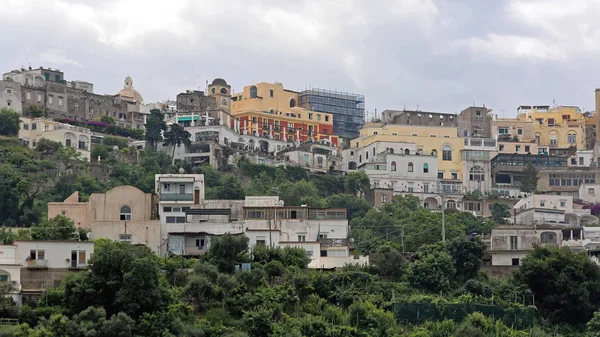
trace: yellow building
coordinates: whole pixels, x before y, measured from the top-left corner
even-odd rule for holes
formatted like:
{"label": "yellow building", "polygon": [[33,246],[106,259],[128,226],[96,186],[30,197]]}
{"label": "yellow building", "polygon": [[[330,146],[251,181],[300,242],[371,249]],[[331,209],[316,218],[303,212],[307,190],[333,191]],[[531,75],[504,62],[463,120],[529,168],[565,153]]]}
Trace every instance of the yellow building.
{"label": "yellow building", "polygon": [[243,91],[231,95],[231,114],[239,120],[241,132],[258,136],[270,137],[293,142],[326,139],[330,139],[332,143],[337,145],[338,141],[333,129],[333,118],[332,114],[311,111],[297,106],[299,97],[297,92],[285,89],[281,83],[269,83],[263,82],[257,84],[244,87]]}
{"label": "yellow building", "polygon": [[20,122],[19,139],[28,147],[35,148],[40,139],[46,139],[58,142],[65,146],[73,147],[81,154],[80,159],[90,162],[91,146],[91,139],[92,133],[89,129],[70,125],[43,118],[33,118],[21,117]]}
{"label": "yellow building", "polygon": [[539,152],[549,152],[549,148],[564,148],[575,147],[580,150],[586,149],[586,118],[579,108],[574,106],[559,106],[554,108],[547,106],[519,106],[517,119],[521,121],[533,121],[533,140],[538,144]]}
{"label": "yellow building", "polygon": [[415,143],[418,152],[425,154],[437,154],[438,166],[438,179],[444,179],[461,180],[462,174],[462,165],[461,152],[464,148],[464,139],[457,137],[457,127],[405,125],[372,123],[367,123],[360,131],[360,137],[351,141],[351,148],[361,148],[378,141],[383,142],[408,142]]}
{"label": "yellow building", "polygon": [[499,153],[518,153],[525,154],[529,153],[534,154],[538,154],[538,145],[535,141],[534,134],[534,123],[532,120],[512,118],[499,118],[491,122],[491,133],[492,137],[497,139]]}

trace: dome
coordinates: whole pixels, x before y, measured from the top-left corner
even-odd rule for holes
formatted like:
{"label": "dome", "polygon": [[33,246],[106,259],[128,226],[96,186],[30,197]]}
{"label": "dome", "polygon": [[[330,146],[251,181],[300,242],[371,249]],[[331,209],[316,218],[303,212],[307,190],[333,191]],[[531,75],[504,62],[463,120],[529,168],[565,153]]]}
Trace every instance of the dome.
{"label": "dome", "polygon": [[128,101],[132,101],[139,104],[143,103],[143,98],[141,94],[137,91],[133,89],[133,81],[131,77],[127,76],[125,80],[125,84],[123,89],[116,94],[121,97],[121,99]]}
{"label": "dome", "polygon": [[227,82],[223,79],[221,78],[217,78],[212,81],[211,85],[228,86]]}

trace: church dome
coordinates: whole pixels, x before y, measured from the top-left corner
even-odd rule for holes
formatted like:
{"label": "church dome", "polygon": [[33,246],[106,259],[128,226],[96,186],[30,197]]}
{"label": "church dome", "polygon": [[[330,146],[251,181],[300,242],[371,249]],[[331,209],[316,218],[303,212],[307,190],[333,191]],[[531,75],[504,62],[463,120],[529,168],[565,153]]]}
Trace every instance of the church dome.
{"label": "church dome", "polygon": [[226,86],[228,86],[227,82],[223,79],[221,78],[217,78],[213,80],[211,85]]}
{"label": "church dome", "polygon": [[143,98],[141,94],[137,91],[133,89],[133,81],[131,77],[127,76],[125,80],[125,84],[123,89],[116,94],[121,97],[121,99],[128,101],[130,101],[141,104],[143,103]]}

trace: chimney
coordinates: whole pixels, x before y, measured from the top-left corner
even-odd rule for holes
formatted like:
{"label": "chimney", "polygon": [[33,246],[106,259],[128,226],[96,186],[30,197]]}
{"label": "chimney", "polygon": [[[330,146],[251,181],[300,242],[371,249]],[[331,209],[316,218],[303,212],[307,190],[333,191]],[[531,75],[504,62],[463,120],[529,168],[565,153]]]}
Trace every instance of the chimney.
{"label": "chimney", "polygon": [[596,142],[600,142],[600,89],[596,89],[595,92],[595,106],[596,116],[595,114],[596,122]]}

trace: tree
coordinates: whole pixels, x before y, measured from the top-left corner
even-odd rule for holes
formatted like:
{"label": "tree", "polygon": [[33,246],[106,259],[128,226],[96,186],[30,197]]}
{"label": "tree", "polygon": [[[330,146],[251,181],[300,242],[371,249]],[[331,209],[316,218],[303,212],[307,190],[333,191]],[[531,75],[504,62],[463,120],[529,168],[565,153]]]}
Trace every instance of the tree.
{"label": "tree", "polygon": [[113,147],[116,146],[120,149],[123,149],[128,147],[128,143],[127,139],[119,137],[115,137],[107,136],[102,139],[102,145],[108,147],[112,150]]}
{"label": "tree", "polygon": [[62,143],[54,141],[45,138],[41,138],[37,143],[35,150],[40,153],[48,155],[52,155],[54,154],[63,146]]}
{"label": "tree", "polygon": [[523,171],[523,175],[520,180],[520,187],[521,191],[528,193],[532,193],[536,191],[539,178],[538,175],[538,170],[534,167],[532,165],[528,165]]}
{"label": "tree", "polygon": [[430,252],[422,255],[410,265],[408,273],[408,279],[412,287],[424,289],[435,292],[446,291],[450,289],[451,283],[456,271],[451,256],[444,251],[435,248]]}
{"label": "tree", "polygon": [[585,337],[600,337],[600,311],[596,311],[593,316],[591,320],[586,324],[586,332]]}
{"label": "tree", "polygon": [[17,136],[20,129],[20,124],[19,113],[14,110],[6,108],[2,108],[0,111],[0,135],[9,136]]}
{"label": "tree", "polygon": [[375,253],[370,256],[370,264],[376,269],[380,276],[396,281],[401,281],[401,279],[404,274],[406,264],[403,255],[394,248],[388,245],[384,245],[379,247]]}
{"label": "tree", "polygon": [[358,195],[360,198],[366,192],[370,189],[370,181],[368,176],[364,172],[360,171],[349,172],[346,177],[346,181],[345,186],[347,192],[354,195]]}
{"label": "tree", "polygon": [[207,254],[209,261],[216,265],[219,271],[225,273],[233,273],[235,270],[235,265],[236,263],[249,261],[247,254],[248,250],[248,238],[243,235],[238,235],[226,234],[222,236],[214,238],[211,242],[211,246]]}
{"label": "tree", "polygon": [[330,208],[345,208],[347,211],[347,218],[350,220],[356,217],[361,217],[365,215],[370,208],[369,204],[363,199],[359,198],[355,195],[343,194],[336,194],[327,198],[327,206]]}
{"label": "tree", "polygon": [[508,205],[499,202],[495,202],[492,206],[491,210],[492,218],[497,224],[503,224],[507,223],[505,218],[509,218],[511,215]]}
{"label": "tree", "polygon": [[305,204],[311,207],[323,207],[323,200],[319,196],[319,192],[312,182],[305,180],[301,180],[295,183],[287,181],[278,186],[279,196],[284,202],[286,206],[299,206]]}
{"label": "tree", "polygon": [[470,279],[475,277],[481,266],[482,260],[485,250],[485,245],[479,237],[472,238],[464,237],[459,237],[450,241],[448,247],[448,252],[453,259],[456,270],[457,276],[461,277],[464,280]]}
{"label": "tree", "polygon": [[234,176],[229,176],[231,177],[226,178],[222,187],[218,189],[216,198],[218,199],[233,200],[237,200],[244,199],[245,195],[244,189],[242,188],[241,183],[238,178]]}
{"label": "tree", "polygon": [[103,160],[107,159],[109,155],[109,149],[107,146],[99,145],[94,145],[92,148],[90,156],[91,157],[91,161],[97,161],[98,159]]}
{"label": "tree", "polygon": [[47,114],[46,113],[42,107],[35,105],[31,105],[25,110],[24,115],[29,117],[36,118],[43,117]]}
{"label": "tree", "polygon": [[103,115],[100,117],[100,121],[104,123],[111,124],[109,125],[114,125],[115,123],[114,118],[108,115]]}
{"label": "tree", "polygon": [[600,267],[583,253],[575,253],[569,248],[538,247],[534,251],[521,260],[522,264],[514,276],[516,282],[527,286],[535,297],[535,302],[540,314],[555,323],[566,323],[576,326],[582,326],[591,319],[594,313],[600,306]]}
{"label": "tree", "polygon": [[163,146],[172,146],[173,149],[171,158],[174,164],[174,158],[175,148],[181,147],[182,143],[185,147],[189,147],[191,144],[191,134],[183,128],[177,124],[172,124],[164,134],[164,141]]}
{"label": "tree", "polygon": [[44,220],[41,224],[33,226],[31,229],[32,238],[35,240],[79,240],[79,235],[75,233],[76,229],[72,219],[61,215],[58,215],[51,219]]}
{"label": "tree", "polygon": [[163,140],[163,133],[166,129],[166,123],[164,120],[164,114],[158,109],[151,109],[150,114],[146,120],[146,139],[149,143],[151,148],[156,152],[156,146],[159,142]]}

